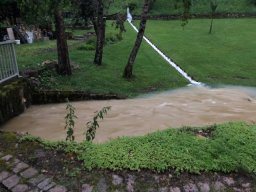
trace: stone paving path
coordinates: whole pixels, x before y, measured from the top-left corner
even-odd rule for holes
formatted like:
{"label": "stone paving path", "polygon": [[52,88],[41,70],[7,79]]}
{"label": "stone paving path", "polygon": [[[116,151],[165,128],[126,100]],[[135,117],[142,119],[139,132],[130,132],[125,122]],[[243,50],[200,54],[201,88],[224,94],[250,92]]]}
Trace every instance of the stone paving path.
{"label": "stone paving path", "polygon": [[[84,183],[81,187],[81,192],[106,192],[110,191],[119,192],[125,191],[130,192],[140,191],[145,192],[213,192],[229,191],[230,192],[254,192],[256,188],[253,183],[248,182],[245,180],[238,179],[236,180],[231,177],[221,176],[216,180],[211,180],[205,179],[198,181],[185,181],[177,187],[175,182],[172,185],[166,184],[163,186],[160,184],[163,179],[167,181],[173,177],[169,174],[168,178],[152,174],[152,179],[153,185],[142,189],[138,189],[137,186],[142,181],[134,175],[130,174],[123,176],[116,174],[112,173],[108,176],[110,176],[110,180],[105,178],[102,174],[98,179],[97,183],[93,185],[90,183]],[[0,171],[0,185],[5,186],[5,191],[16,192],[66,192],[68,191],[66,187],[59,185],[50,177],[46,175],[41,173],[34,168],[16,158],[11,155],[5,154],[0,151],[0,157],[1,163],[4,163],[5,170]],[[113,185],[115,189],[113,191]],[[1,186],[0,187],[0,192],[1,192]]]}
{"label": "stone paving path", "polygon": [[0,183],[10,191],[13,192],[67,192],[67,190],[64,186],[58,185],[58,184],[54,182],[52,178],[40,173],[34,168],[16,158],[11,155],[4,155],[1,151],[0,154],[0,158],[6,165],[6,170],[0,172]]}

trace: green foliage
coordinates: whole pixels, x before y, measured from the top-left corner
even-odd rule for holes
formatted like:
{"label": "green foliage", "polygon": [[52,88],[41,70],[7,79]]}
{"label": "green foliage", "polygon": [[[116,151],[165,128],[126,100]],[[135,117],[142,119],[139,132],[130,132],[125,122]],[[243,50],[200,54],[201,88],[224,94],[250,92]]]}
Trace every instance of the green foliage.
{"label": "green foliage", "polygon": [[73,120],[77,118],[75,114],[75,109],[72,105],[72,104],[69,103],[68,98],[67,101],[68,102],[66,108],[67,113],[65,117],[65,129],[67,129],[67,132],[66,141],[74,141],[75,137],[74,136],[74,130],[75,122],[75,121]]}
{"label": "green foliage", "polygon": [[108,35],[107,33],[105,40],[105,44],[114,44],[122,40],[122,35],[113,33],[109,33]]}
{"label": "green foliage", "polygon": [[[126,169],[131,170],[138,170],[146,169],[159,172],[170,170],[176,170],[177,173],[182,172],[198,173],[203,172],[212,172],[216,171],[223,172],[237,172],[242,171],[248,173],[256,173],[256,147],[256,125],[251,125],[243,123],[227,123],[220,125],[216,125],[200,128],[195,128],[169,129],[138,137],[126,137],[120,138],[101,144],[96,144],[86,141],[82,143],[70,142],[50,142],[35,138],[28,135],[22,136],[20,142],[28,141],[32,142],[36,141],[50,149],[60,150],[75,153],[79,160],[83,161],[85,168],[90,170],[96,168],[101,169],[122,170]],[[197,133],[203,133],[211,133],[206,137],[199,137]]]}
{"label": "green foliage", "polygon": [[80,46],[76,49],[80,50],[91,51],[95,50],[95,45],[87,44]]}
{"label": "green foliage", "polygon": [[81,144],[87,147],[87,153],[79,153],[78,155],[79,159],[83,160],[86,167],[89,169],[99,168],[117,170],[125,169],[134,170],[148,169],[160,172],[165,170],[174,169],[178,172],[187,171],[193,173],[197,173],[207,171],[220,171],[225,172],[238,171],[242,169],[247,171],[256,173],[256,164],[255,160],[256,156],[255,140],[256,136],[256,126],[242,123],[230,123],[222,125],[217,125],[213,132],[213,136],[208,138],[202,138],[191,132],[181,131],[178,129],[171,129],[154,133],[141,137],[127,137],[116,139],[104,144],[92,144],[89,148],[87,143]]}
{"label": "green foliage", "polygon": [[51,87],[57,87],[59,83],[54,77],[57,75],[56,71],[50,70],[44,70],[38,77],[39,80],[41,84],[35,88],[40,89],[49,89]]}
{"label": "green foliage", "polygon": [[95,116],[94,116],[92,121],[87,122],[86,127],[87,127],[86,136],[86,140],[88,141],[92,141],[95,137],[96,133],[96,129],[99,128],[99,122],[98,124],[99,119],[103,119],[104,117],[111,108],[110,106],[106,107],[103,107],[99,112],[95,112]]}
{"label": "green foliage", "polygon": [[131,3],[128,3],[127,7],[129,7],[131,13],[136,9],[137,9],[138,6],[137,3],[133,2],[129,2]]}
{"label": "green foliage", "polygon": [[212,14],[214,14],[215,13],[218,6],[218,4],[217,0],[211,0],[210,2],[210,6]]}
{"label": "green foliage", "polygon": [[183,0],[183,13],[181,18],[182,22],[181,25],[184,29],[185,25],[189,24],[188,23],[188,19],[190,18],[190,16],[191,0]]}
{"label": "green foliage", "polygon": [[[218,12],[223,13],[232,13],[230,12],[237,13],[255,13],[256,9],[256,7],[255,0],[218,0],[219,7]],[[159,15],[176,14],[181,15],[183,12],[183,0],[156,0],[153,7],[152,8],[149,13],[149,15]],[[125,9],[129,3],[135,4],[137,8],[132,11],[133,16],[134,15],[138,15],[140,14],[143,1],[139,0],[115,0],[113,4],[110,9],[109,13],[115,14],[113,13],[119,12],[120,8],[120,4],[124,4]],[[209,6],[209,4],[210,0],[192,0],[191,3],[192,3],[191,8],[191,13],[200,14],[204,13],[205,14],[210,13]]]}
{"label": "green foliage", "polygon": [[35,0],[17,0],[18,4],[19,7],[21,11],[21,15],[28,25],[29,24],[33,24],[37,25],[39,24],[43,25],[48,26],[52,24],[54,20],[53,16],[55,9],[60,9],[64,10],[69,8],[67,7],[70,7],[71,0],[39,0],[41,1]]}
{"label": "green foliage", "polygon": [[256,5],[256,0],[249,0],[249,3],[254,5],[255,7]]}
{"label": "green foliage", "polygon": [[90,45],[94,45],[95,47],[96,43],[96,37],[93,37],[89,38],[86,42],[86,44]]}

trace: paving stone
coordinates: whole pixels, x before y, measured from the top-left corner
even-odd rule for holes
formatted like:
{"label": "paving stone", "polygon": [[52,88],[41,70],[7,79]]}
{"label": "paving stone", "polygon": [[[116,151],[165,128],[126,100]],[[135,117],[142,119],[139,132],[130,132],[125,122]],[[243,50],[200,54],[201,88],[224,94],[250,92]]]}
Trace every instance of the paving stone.
{"label": "paving stone", "polygon": [[208,183],[204,183],[200,182],[198,184],[199,191],[202,192],[209,192],[210,191],[210,187]]}
{"label": "paving stone", "polygon": [[51,178],[47,178],[45,179],[37,185],[37,187],[43,190],[44,188],[45,187],[49,185],[51,183],[52,179]]}
{"label": "paving stone", "polygon": [[82,187],[82,192],[90,192],[95,191],[93,190],[94,186],[92,186],[89,184],[83,184]]}
{"label": "paving stone", "polygon": [[213,186],[215,191],[224,191],[226,187],[225,186],[224,184],[218,181],[216,182],[215,182]]}
{"label": "paving stone", "polygon": [[37,188],[33,189],[32,189],[28,192],[43,192]]}
{"label": "paving stone", "polygon": [[123,178],[117,175],[112,175],[112,181],[113,185],[116,185],[114,186],[119,185],[123,183]]}
{"label": "paving stone", "polygon": [[13,164],[14,165],[15,165],[21,162],[19,159],[14,159]]}
{"label": "paving stone", "polygon": [[92,186],[88,184],[83,184],[82,187],[82,192],[92,192],[93,190],[93,186]]}
{"label": "paving stone", "polygon": [[172,188],[171,186],[170,191],[171,192],[181,192],[180,188],[176,187]]}
{"label": "paving stone", "polygon": [[53,188],[48,191],[50,192],[67,192],[67,189],[63,186],[57,185],[59,186],[56,186]]}
{"label": "paving stone", "polygon": [[134,188],[135,178],[133,175],[128,175],[127,186],[126,188],[128,192],[134,192]]}
{"label": "paving stone", "polygon": [[163,187],[159,189],[159,192],[169,192],[169,189],[167,187]]}
{"label": "paving stone", "polygon": [[13,192],[25,192],[29,189],[28,185],[24,184],[20,184],[16,185],[13,189],[10,190]]}
{"label": "paving stone", "polygon": [[190,184],[185,185],[183,188],[185,192],[198,192],[199,191],[196,185],[192,183],[188,183]]}
{"label": "paving stone", "polygon": [[8,179],[3,180],[2,184],[9,189],[13,188],[15,186],[19,183],[20,179],[21,178],[16,175],[11,175],[13,176],[6,178]]}
{"label": "paving stone", "polygon": [[243,186],[241,187],[248,188],[252,185],[249,183],[245,183],[241,185]]}
{"label": "paving stone", "polygon": [[234,192],[242,192],[244,191],[238,188],[235,187],[233,188]]}
{"label": "paving stone", "polygon": [[223,180],[228,186],[234,185],[235,182],[233,178],[229,177],[224,177]]}
{"label": "paving stone", "polygon": [[28,182],[34,186],[35,186],[41,182],[45,179],[46,179],[46,176],[41,174],[33,178],[29,179],[29,181]]}
{"label": "paving stone", "polygon": [[0,174],[0,182],[1,182],[5,179],[11,175],[10,173],[6,171],[2,171]]}
{"label": "paving stone", "polygon": [[107,185],[106,180],[103,176],[99,181],[97,185],[97,191],[103,192],[107,192]]}
{"label": "paving stone", "polygon": [[29,168],[24,171],[20,173],[21,176],[27,179],[28,179],[38,174],[38,171],[35,169],[31,167]]}
{"label": "paving stone", "polygon": [[160,177],[158,175],[154,175],[154,179],[156,183],[159,183],[160,181]]}
{"label": "paving stone", "polygon": [[3,161],[8,161],[14,156],[11,155],[7,155],[1,158]]}
{"label": "paving stone", "polygon": [[23,170],[29,167],[29,165],[25,164],[27,163],[21,162],[19,163],[13,168],[13,172],[16,173],[18,173]]}
{"label": "paving stone", "polygon": [[55,184],[57,183],[52,182],[51,183],[43,188],[43,191],[47,191],[57,185]]}

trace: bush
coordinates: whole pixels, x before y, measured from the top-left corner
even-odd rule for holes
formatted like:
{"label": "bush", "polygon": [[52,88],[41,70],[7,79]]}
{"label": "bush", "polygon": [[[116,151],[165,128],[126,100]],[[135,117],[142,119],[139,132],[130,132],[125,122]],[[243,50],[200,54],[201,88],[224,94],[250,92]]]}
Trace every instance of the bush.
{"label": "bush", "polygon": [[132,2],[128,3],[128,6],[131,12],[135,10],[137,8],[137,4],[135,2]]}
{"label": "bush", "polygon": [[91,51],[95,50],[95,45],[87,44],[86,45],[80,46],[77,48],[78,50]]}
{"label": "bush", "polygon": [[122,36],[118,34],[117,34],[109,33],[111,34],[107,34],[107,36],[105,40],[105,44],[114,44],[122,40]]}

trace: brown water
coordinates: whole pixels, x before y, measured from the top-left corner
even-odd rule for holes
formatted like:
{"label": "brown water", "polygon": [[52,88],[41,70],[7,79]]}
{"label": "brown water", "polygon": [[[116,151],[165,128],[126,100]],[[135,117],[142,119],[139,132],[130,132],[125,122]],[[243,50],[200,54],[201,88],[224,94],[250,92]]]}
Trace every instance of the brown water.
{"label": "brown water", "polygon": [[[165,129],[169,127],[196,126],[200,126],[231,121],[245,121],[251,123],[256,123],[256,90],[251,88],[229,88],[211,89],[200,87],[190,87],[170,92],[162,93],[139,98],[124,100],[94,101],[90,101],[76,102],[72,103],[76,110],[77,117],[75,129],[75,137],[77,141],[83,140],[84,136],[86,122],[92,119],[94,112],[105,106],[112,106],[111,110],[103,121],[100,122],[100,127],[97,131],[95,142],[103,142],[115,137],[126,136],[133,136],[142,135],[159,130]],[[66,104],[52,104],[50,105],[43,105],[33,106],[21,115],[13,119],[3,126],[3,129],[7,131],[13,131],[25,133],[27,132],[33,135],[52,140],[60,140],[65,139],[64,120]],[[255,95],[246,94],[246,92],[255,94]]]}

